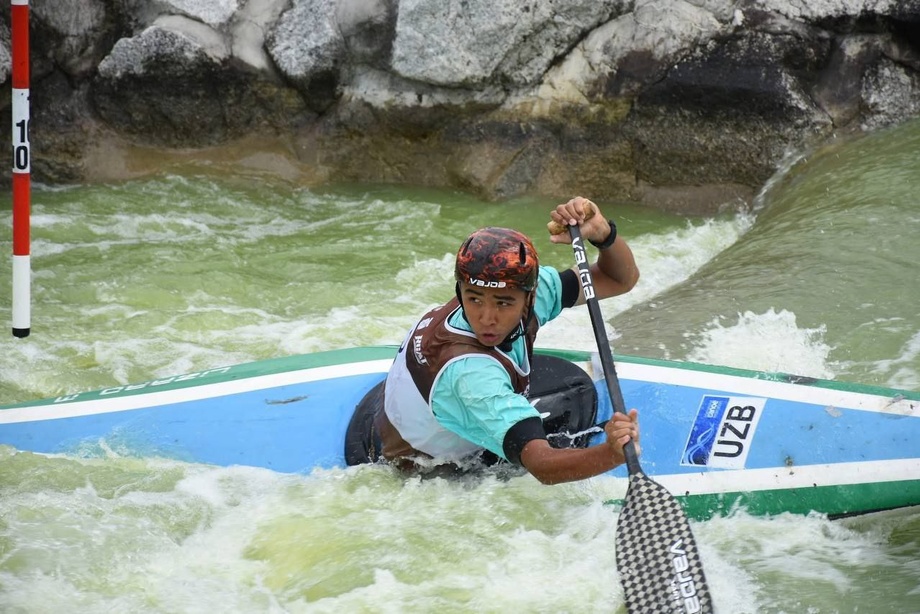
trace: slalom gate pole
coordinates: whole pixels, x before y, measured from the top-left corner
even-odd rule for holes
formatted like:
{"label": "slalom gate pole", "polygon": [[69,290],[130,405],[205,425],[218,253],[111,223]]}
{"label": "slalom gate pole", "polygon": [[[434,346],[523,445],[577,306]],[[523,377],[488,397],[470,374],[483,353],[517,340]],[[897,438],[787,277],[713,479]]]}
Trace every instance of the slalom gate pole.
{"label": "slalom gate pole", "polygon": [[22,339],[30,334],[31,324],[30,200],[30,154],[29,131],[30,111],[29,72],[29,0],[11,0],[12,94],[12,153],[13,157],[12,180],[13,209],[12,216],[13,233],[12,296],[12,335]]}

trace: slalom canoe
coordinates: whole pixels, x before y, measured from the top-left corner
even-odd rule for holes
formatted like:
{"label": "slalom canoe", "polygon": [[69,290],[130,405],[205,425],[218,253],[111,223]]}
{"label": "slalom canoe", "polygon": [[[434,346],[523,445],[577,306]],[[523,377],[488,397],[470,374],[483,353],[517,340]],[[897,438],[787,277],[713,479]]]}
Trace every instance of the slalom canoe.
{"label": "slalom canoe", "polygon": [[[700,519],[726,514],[741,506],[754,515],[819,512],[834,518],[920,504],[920,393],[684,362],[616,356],[617,370],[626,406],[639,408],[642,433],[642,467],[646,473],[676,496],[690,517]],[[253,362],[20,404],[0,406],[0,444],[25,452],[95,457],[110,454],[167,458],[222,466],[247,465],[294,473],[344,465],[344,436],[353,411],[366,392],[383,379],[397,348],[376,345]],[[611,406],[596,355],[587,352],[537,350],[579,365],[593,378],[598,394],[598,420],[610,418]],[[598,479],[618,479],[627,481],[623,466]],[[591,446],[602,441],[603,434],[591,435]]]}

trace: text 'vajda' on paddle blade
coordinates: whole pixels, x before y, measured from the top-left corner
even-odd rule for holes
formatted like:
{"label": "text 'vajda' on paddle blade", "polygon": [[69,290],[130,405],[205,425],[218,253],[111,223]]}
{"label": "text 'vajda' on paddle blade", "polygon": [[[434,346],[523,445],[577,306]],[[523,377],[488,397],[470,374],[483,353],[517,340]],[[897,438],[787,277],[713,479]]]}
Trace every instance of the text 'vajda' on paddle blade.
{"label": "text 'vajda' on paddle blade", "polygon": [[701,560],[689,523],[678,501],[661,486],[641,473],[631,474],[626,500],[619,518],[616,537],[616,553],[617,567],[625,593],[627,609],[630,614],[705,614],[714,612]]}

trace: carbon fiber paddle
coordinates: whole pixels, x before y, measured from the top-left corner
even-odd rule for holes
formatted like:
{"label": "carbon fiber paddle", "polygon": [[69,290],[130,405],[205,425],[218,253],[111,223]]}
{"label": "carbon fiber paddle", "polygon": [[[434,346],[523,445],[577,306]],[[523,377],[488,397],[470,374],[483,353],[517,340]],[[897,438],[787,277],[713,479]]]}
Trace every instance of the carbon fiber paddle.
{"label": "carbon fiber paddle", "polygon": [[[617,568],[624,589],[627,609],[630,614],[667,613],[713,613],[713,608],[700,557],[686,514],[680,504],[668,491],[644,474],[640,465],[634,444],[632,440],[623,447],[629,476],[629,483],[624,506],[619,517],[616,536],[616,552]],[[608,391],[615,411],[627,413],[594,287],[580,229],[576,225],[569,228],[580,280],[586,299]]]}

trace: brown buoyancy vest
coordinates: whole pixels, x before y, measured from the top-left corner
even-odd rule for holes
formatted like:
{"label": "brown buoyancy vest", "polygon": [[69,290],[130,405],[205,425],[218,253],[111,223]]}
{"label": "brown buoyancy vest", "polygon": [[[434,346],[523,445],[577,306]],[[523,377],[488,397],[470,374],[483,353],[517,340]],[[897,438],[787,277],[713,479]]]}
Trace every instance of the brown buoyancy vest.
{"label": "brown buoyancy vest", "polygon": [[[525,375],[518,372],[512,360],[496,348],[483,345],[473,336],[454,332],[447,324],[447,320],[460,306],[457,298],[453,298],[445,304],[431,310],[422,317],[398,354],[397,360],[406,360],[408,370],[422,397],[430,402],[432,387],[439,373],[451,360],[466,355],[479,354],[496,358],[509,375],[513,389],[520,394],[526,394],[530,383],[529,372]],[[417,450],[404,440],[395,427],[391,424],[384,411],[379,411],[374,426],[382,441],[382,454],[387,460],[396,461],[401,465],[412,456],[430,457]],[[539,325],[535,317],[530,317],[524,334],[528,363],[532,363],[533,347]]]}

